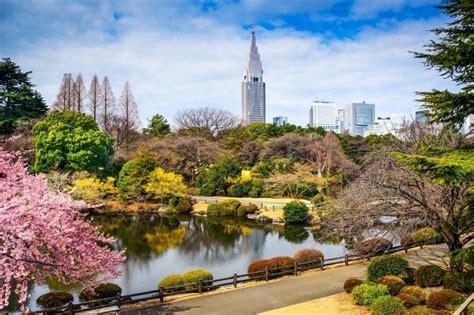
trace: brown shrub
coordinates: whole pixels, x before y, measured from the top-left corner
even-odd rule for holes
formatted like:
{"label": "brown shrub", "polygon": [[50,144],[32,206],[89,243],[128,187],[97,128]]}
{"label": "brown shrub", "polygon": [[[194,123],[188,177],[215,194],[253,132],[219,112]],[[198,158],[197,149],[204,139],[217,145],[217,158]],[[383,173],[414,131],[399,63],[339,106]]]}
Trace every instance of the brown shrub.
{"label": "brown shrub", "polygon": [[441,289],[430,294],[427,300],[427,306],[434,309],[439,310],[448,310],[453,311],[458,305],[463,303],[465,298],[462,294],[450,289]]}
{"label": "brown shrub", "polygon": [[247,273],[259,273],[257,274],[248,276],[251,278],[255,278],[260,277],[264,275],[265,268],[270,269],[270,275],[281,272],[283,268],[293,266],[295,261],[292,257],[286,256],[279,256],[269,259],[257,260],[251,263],[248,267]]}
{"label": "brown shrub", "polygon": [[352,292],[353,288],[363,283],[363,281],[359,279],[355,278],[349,278],[351,279],[347,279],[344,283],[344,285],[343,287],[345,292],[350,293]]}
{"label": "brown shrub", "polygon": [[324,255],[320,250],[312,248],[304,248],[295,252],[293,256],[297,263],[303,263],[314,262],[319,263],[320,259],[324,259]]}
{"label": "brown shrub", "polygon": [[382,277],[377,280],[377,283],[386,285],[388,288],[391,295],[397,295],[405,284],[405,283],[402,278],[392,275],[388,275]]}
{"label": "brown shrub", "polygon": [[367,255],[383,253],[386,250],[390,249],[392,245],[390,241],[386,239],[380,238],[372,238],[374,239],[370,239],[357,243],[354,248],[354,252],[356,255],[363,256]]}
{"label": "brown shrub", "polygon": [[413,307],[419,305],[419,300],[413,296],[405,293],[401,293],[396,296],[403,302],[406,307]]}
{"label": "brown shrub", "polygon": [[423,289],[417,286],[405,286],[400,290],[400,294],[406,294],[411,296],[415,298],[417,302],[417,305],[423,304],[425,303],[427,299],[427,295]]}

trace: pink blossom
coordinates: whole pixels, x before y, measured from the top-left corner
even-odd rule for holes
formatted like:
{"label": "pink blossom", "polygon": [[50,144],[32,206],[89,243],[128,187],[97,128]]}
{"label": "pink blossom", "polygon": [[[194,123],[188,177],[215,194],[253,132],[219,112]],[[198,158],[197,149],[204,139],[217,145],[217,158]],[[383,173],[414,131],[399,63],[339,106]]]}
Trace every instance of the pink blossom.
{"label": "pink blossom", "polygon": [[50,191],[43,175],[30,175],[19,155],[6,152],[0,147],[0,310],[8,305],[8,299],[12,290],[18,297],[19,302],[24,304],[28,296],[28,283],[33,281],[41,285],[51,276],[66,284],[81,282],[86,285],[116,277],[120,274],[117,266],[124,258],[123,252],[110,250],[107,246],[114,241],[107,237],[90,224],[78,210],[88,206],[83,202],[73,201],[69,196]]}

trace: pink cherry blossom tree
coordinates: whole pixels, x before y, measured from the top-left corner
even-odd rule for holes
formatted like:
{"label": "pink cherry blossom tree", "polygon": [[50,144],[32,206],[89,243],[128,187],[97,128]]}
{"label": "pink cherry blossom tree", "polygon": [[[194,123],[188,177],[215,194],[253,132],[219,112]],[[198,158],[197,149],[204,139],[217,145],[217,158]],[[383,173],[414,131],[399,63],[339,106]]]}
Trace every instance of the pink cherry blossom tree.
{"label": "pink cherry blossom tree", "polygon": [[54,277],[65,284],[80,282],[87,285],[119,276],[117,265],[124,259],[123,253],[109,249],[113,240],[101,233],[85,219],[78,210],[87,206],[84,202],[72,201],[69,196],[50,191],[43,175],[29,175],[22,159],[16,153],[9,153],[0,148],[0,309],[7,307],[9,295],[13,292],[17,295],[23,309],[28,296],[27,285],[32,282],[42,285],[48,277]]}

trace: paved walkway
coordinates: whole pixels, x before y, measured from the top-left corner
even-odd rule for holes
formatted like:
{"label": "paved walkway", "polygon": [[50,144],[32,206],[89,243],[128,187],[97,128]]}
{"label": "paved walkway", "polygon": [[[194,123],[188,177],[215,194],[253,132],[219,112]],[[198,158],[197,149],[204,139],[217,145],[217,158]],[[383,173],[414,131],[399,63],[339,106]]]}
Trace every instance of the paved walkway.
{"label": "paved walkway", "polygon": [[[119,314],[173,314],[177,313],[182,314],[254,314],[290,305],[304,302],[332,295],[343,291],[342,287],[345,280],[351,277],[364,278],[367,264],[355,264],[347,267],[335,268],[316,273],[278,281],[271,282],[267,284],[238,289],[216,294],[211,294],[200,297],[137,309],[124,311]],[[410,252],[405,256],[413,267],[429,264],[445,264],[443,258],[448,248],[444,245],[438,245],[421,250]]]}

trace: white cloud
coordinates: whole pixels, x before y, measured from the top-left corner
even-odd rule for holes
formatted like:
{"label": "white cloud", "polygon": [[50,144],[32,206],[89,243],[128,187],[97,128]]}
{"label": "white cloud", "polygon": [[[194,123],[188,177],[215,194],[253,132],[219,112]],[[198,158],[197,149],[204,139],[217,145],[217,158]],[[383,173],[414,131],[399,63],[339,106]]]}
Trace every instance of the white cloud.
{"label": "white cloud", "polygon": [[[52,103],[64,72],[82,73],[88,86],[92,74],[108,75],[116,95],[119,96],[125,80],[130,82],[143,121],[156,113],[164,114],[170,121],[179,109],[203,106],[214,106],[226,109],[236,114],[240,114],[240,86],[249,47],[250,34],[239,27],[231,26],[203,16],[181,18],[179,27],[173,28],[158,22],[151,27],[145,27],[134,14],[128,17],[125,11],[125,17],[119,20],[117,38],[110,40],[88,34],[62,40],[43,38],[29,44],[29,49],[15,52],[11,57],[25,69],[33,71],[33,81],[48,103]],[[402,22],[389,29],[366,29],[354,39],[323,41],[319,36],[286,28],[271,30],[257,29],[257,39],[264,67],[264,78],[267,84],[267,121],[278,115],[288,116],[292,123],[307,124],[308,108],[315,95],[342,105],[349,102],[365,100],[376,104],[377,114],[383,115],[393,112],[409,113],[416,107],[414,91],[454,86],[449,82],[441,79],[432,71],[425,70],[419,61],[409,54],[408,50],[420,50],[431,36],[427,30],[444,22],[437,19]]]}
{"label": "white cloud", "polygon": [[351,11],[354,18],[371,18],[377,16],[377,14],[381,12],[392,11],[396,12],[407,6],[414,7],[429,5],[435,4],[439,2],[435,0],[355,0],[352,6]]}

